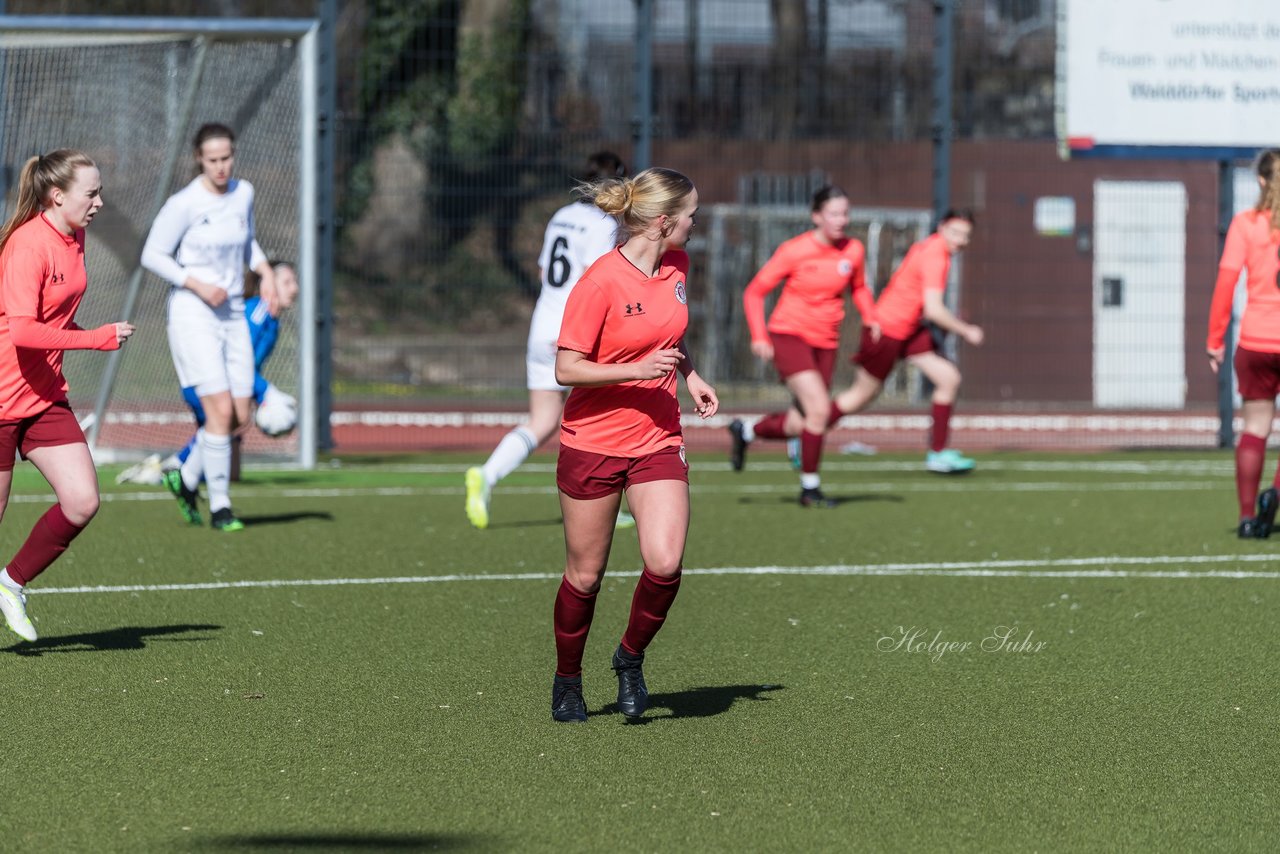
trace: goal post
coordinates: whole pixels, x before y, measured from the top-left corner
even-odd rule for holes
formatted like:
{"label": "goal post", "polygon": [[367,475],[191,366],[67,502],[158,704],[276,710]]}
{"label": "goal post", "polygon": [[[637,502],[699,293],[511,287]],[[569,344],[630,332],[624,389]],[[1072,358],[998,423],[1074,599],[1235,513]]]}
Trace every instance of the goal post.
{"label": "goal post", "polygon": [[195,430],[169,356],[166,322],[167,284],[140,267],[141,248],[162,203],[194,177],[190,145],[197,126],[214,120],[231,126],[237,134],[236,175],[255,185],[256,237],[269,257],[293,262],[302,288],[296,306],[282,318],[281,336],[263,375],[299,400],[299,427],[287,437],[272,440],[252,427],[245,432],[244,457],[314,467],[317,443],[316,346],[317,236],[318,22],[311,19],[233,19],[0,15],[0,190],[7,214],[12,210],[18,172],[27,157],[61,147],[79,148],[94,158],[102,172],[105,206],[85,234],[89,287],[77,319],[85,327],[126,318],[139,328],[126,348],[108,354],[68,351],[65,364],[72,402],[98,462],[137,459],[154,452],[165,456],[181,447]]}

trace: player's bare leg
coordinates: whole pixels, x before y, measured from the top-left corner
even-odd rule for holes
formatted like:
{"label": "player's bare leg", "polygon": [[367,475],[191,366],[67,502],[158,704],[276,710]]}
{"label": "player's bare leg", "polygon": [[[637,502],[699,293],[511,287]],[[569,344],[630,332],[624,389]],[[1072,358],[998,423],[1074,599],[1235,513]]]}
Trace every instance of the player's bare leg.
{"label": "player's bare leg", "polygon": [[560,497],[566,541],[566,566],[554,608],[553,620],[557,654],[557,664],[552,693],[552,719],[561,722],[585,722],[586,710],[582,692],[581,661],[593,617],[596,599],[607,563],[614,533],[614,523],[621,500],[621,494],[608,495],[598,499],[575,499],[561,492]]}
{"label": "player's bare leg", "polygon": [[663,480],[631,485],[628,489],[628,500],[635,514],[643,569],[634,592],[627,628],[612,658],[611,665],[618,678],[618,708],[626,717],[639,718],[647,707],[648,693],[642,669],[646,649],[664,622],[680,586],[682,564],[690,513],[688,484],[681,480]]}

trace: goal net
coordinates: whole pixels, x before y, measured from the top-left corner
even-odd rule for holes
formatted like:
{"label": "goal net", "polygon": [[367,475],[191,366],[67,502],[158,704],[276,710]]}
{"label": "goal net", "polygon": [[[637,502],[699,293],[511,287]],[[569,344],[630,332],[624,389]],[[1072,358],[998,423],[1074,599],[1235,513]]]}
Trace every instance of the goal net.
{"label": "goal net", "polygon": [[[742,305],[742,295],[747,284],[782,242],[813,227],[807,205],[772,205],[714,204],[699,210],[699,237],[689,245],[690,253],[706,284],[706,298],[696,307],[689,333],[700,370],[721,385],[732,384],[736,399],[771,403],[786,399],[786,390],[778,384],[773,367],[756,358],[750,351],[750,337]],[[927,210],[860,208],[851,208],[849,234],[863,242],[867,249],[867,282],[878,294],[911,245],[929,234],[931,217]],[[850,308],[841,337],[841,353],[834,382],[839,387],[850,382],[854,373],[847,357],[855,352],[861,327],[858,312]],[[885,399],[901,403],[915,403],[921,399],[921,384],[914,371],[900,370],[890,377],[885,389]],[[780,290],[773,291],[765,308],[770,312]],[[948,291],[948,301],[956,299],[954,280]]]}
{"label": "goal net", "polygon": [[[299,399],[303,417],[313,412],[304,367],[313,312],[314,250],[306,229],[314,132],[307,91],[313,40],[310,21],[288,21],[0,17],[0,179],[7,217],[15,200],[18,171],[28,157],[62,147],[79,148],[94,158],[102,173],[105,205],[85,234],[89,287],[76,321],[86,328],[125,318],[138,327],[126,348],[112,353],[70,351],[64,361],[71,401],[99,461],[139,459],[153,452],[164,456],[183,446],[194,431],[194,421],[183,401],[169,353],[166,325],[167,283],[139,268],[140,250],[161,203],[195,175],[190,142],[198,125],[216,120],[237,132],[236,175],[255,185],[257,239],[269,257],[295,263],[304,294],[282,318],[281,335],[263,373],[271,382]],[[273,440],[251,426],[244,434],[244,457],[306,461],[314,458],[314,431],[306,428]]]}

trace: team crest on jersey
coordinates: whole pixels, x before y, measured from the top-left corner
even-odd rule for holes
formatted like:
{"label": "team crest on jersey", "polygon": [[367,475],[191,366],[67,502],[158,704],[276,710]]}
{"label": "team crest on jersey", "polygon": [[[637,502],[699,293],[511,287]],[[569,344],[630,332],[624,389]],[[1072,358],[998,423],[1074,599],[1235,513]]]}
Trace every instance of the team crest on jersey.
{"label": "team crest on jersey", "polygon": [[687,294],[683,280],[677,280],[675,287],[675,295],[678,301],[682,304],[687,304]]}
{"label": "team crest on jersey", "polygon": [[838,266],[838,271],[841,276],[847,276],[851,274],[853,270],[853,266],[852,261],[846,258],[840,260]]}

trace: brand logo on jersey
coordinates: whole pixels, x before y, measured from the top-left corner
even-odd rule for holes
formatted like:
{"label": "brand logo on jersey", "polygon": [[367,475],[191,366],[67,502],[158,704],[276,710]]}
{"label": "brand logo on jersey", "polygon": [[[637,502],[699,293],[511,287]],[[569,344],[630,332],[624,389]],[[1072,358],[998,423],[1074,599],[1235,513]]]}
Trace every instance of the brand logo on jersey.
{"label": "brand logo on jersey", "polygon": [[640,301],[633,304],[629,303],[625,305],[625,312],[626,316],[637,316],[645,314],[645,312]]}
{"label": "brand logo on jersey", "polygon": [[838,265],[838,271],[841,276],[847,276],[851,274],[853,270],[853,265],[850,259],[841,259]]}
{"label": "brand logo on jersey", "polygon": [[63,284],[65,281],[65,276],[63,273],[53,272],[50,277],[50,284]]}
{"label": "brand logo on jersey", "polygon": [[675,284],[675,295],[678,301],[682,304],[687,304],[687,294],[683,280],[678,280]]}

